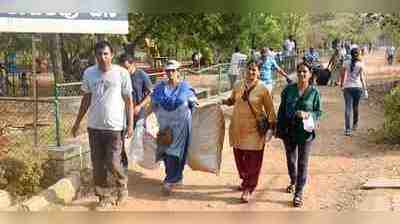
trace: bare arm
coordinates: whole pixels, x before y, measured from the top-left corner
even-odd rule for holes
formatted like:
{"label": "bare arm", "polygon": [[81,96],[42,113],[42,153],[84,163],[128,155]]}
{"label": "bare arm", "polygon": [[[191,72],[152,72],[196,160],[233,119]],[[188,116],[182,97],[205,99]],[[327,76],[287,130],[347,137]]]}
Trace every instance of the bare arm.
{"label": "bare arm", "polygon": [[128,138],[132,137],[133,133],[133,120],[134,116],[133,111],[133,104],[132,97],[127,95],[126,95],[124,96],[123,97],[123,101],[124,99],[125,106],[127,113],[127,132],[126,137]]}
{"label": "bare arm", "polygon": [[287,79],[288,79],[288,75],[284,70],[279,67],[277,67],[277,69],[278,73],[285,77]]}
{"label": "bare arm", "polygon": [[341,70],[340,75],[340,87],[343,88],[343,86],[346,74],[346,72],[344,66]]}
{"label": "bare arm", "polygon": [[362,84],[363,89],[366,90],[367,90],[367,84],[364,70],[363,68],[362,71],[360,73],[360,77]]}
{"label": "bare arm", "polygon": [[82,120],[86,113],[91,103],[91,93],[87,93],[85,94],[84,94],[82,99],[77,117],[71,131],[73,137],[76,137],[78,132],[81,120]]}
{"label": "bare arm", "polygon": [[134,103],[133,107],[134,109],[134,115],[138,115],[141,109],[151,101],[151,98],[149,93],[140,103]]}

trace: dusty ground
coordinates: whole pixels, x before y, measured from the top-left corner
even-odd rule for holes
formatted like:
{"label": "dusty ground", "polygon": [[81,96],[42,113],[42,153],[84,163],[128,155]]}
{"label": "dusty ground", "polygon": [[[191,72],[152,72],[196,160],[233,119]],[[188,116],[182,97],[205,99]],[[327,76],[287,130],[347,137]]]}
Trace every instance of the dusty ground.
{"label": "dusty ground", "polygon": [[[239,199],[241,194],[233,189],[239,182],[232,151],[226,146],[223,156],[222,168],[220,176],[191,171],[189,167],[185,169],[184,186],[169,197],[162,196],[160,191],[161,183],[164,174],[162,168],[153,171],[145,170],[135,166],[131,168],[129,176],[129,184],[130,198],[127,204],[117,209],[123,211],[250,211],[321,210],[339,211],[356,209],[370,192],[360,189],[360,185],[369,178],[382,176],[389,177],[395,177],[399,175],[400,167],[398,160],[400,156],[400,147],[372,143],[369,139],[368,130],[372,128],[378,128],[383,120],[383,114],[382,107],[372,100],[362,102],[360,110],[360,127],[353,137],[347,137],[343,135],[344,118],[344,107],[341,89],[329,87],[320,87],[325,114],[320,125],[317,139],[313,145],[309,168],[309,177],[305,192],[304,208],[298,209],[293,209],[290,204],[292,196],[283,192],[288,182],[286,163],[282,143],[278,140],[273,140],[270,147],[266,150],[258,188],[255,193],[256,202],[248,204],[241,204]],[[400,77],[400,66],[384,67],[383,52],[378,52],[371,56],[367,56],[365,61],[367,66],[369,83],[379,83]],[[85,211],[92,210],[95,205],[95,196],[89,196],[75,201],[70,205],[53,209],[71,211]],[[278,91],[275,91],[275,105],[279,103]]]}

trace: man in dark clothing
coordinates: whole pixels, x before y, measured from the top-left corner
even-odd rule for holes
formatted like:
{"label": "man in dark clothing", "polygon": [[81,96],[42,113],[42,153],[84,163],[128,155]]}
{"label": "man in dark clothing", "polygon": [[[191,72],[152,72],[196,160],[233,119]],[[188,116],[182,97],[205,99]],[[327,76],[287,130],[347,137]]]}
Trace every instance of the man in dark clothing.
{"label": "man in dark clothing", "polygon": [[[119,59],[119,64],[123,67],[127,69],[131,77],[132,87],[132,97],[134,108],[134,131],[133,138],[136,139],[133,143],[137,147],[143,147],[143,141],[139,140],[144,138],[143,137],[145,126],[145,107],[150,101],[150,97],[152,86],[149,76],[142,70],[136,68],[134,61],[132,57],[126,54],[122,54]],[[127,169],[128,165],[128,160],[135,160],[134,155],[129,151],[123,149],[122,162],[123,166]]]}

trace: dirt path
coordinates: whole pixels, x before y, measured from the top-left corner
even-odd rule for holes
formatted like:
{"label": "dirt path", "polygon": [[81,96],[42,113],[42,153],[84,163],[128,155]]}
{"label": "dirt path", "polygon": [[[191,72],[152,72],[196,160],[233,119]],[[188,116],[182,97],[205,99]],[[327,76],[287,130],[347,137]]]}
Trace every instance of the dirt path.
{"label": "dirt path", "polygon": [[[292,196],[284,192],[288,180],[285,157],[282,143],[278,140],[273,140],[269,148],[265,153],[262,172],[256,194],[256,202],[248,204],[240,204],[240,193],[233,190],[239,181],[231,149],[226,148],[223,154],[222,172],[220,176],[191,171],[189,167],[185,169],[184,186],[169,197],[163,197],[160,191],[161,183],[164,174],[162,168],[154,171],[144,170],[139,167],[132,167],[129,176],[129,183],[130,199],[126,205],[117,209],[123,211],[237,211],[274,210],[278,211],[291,210],[345,210],[356,209],[367,193],[359,188],[368,178],[382,176],[391,177],[399,174],[400,168],[398,161],[400,150],[391,150],[393,146],[379,145],[368,142],[368,129],[379,127],[383,120],[382,108],[377,107],[373,102],[363,101],[360,110],[360,127],[353,137],[347,137],[343,135],[344,118],[344,105],[341,89],[329,87],[320,87],[323,101],[323,109],[326,113],[320,125],[317,139],[314,143],[310,160],[308,185],[305,190],[304,207],[300,209],[295,209],[290,206]],[[377,52],[376,54],[366,57],[369,83],[375,83],[393,79],[396,73],[400,75],[400,66],[383,66],[383,52]],[[58,208],[64,210],[83,211],[92,210],[95,205],[95,196],[89,196],[78,200],[67,206]],[[278,105],[279,96],[275,93],[275,104]]]}

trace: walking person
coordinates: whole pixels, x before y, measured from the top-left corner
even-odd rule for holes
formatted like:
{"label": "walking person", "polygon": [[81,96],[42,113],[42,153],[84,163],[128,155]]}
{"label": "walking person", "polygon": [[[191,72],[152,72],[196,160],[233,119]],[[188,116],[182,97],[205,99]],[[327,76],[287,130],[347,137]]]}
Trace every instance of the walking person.
{"label": "walking person", "polygon": [[162,192],[166,195],[170,195],[174,188],[183,183],[183,172],[187,156],[187,152],[191,139],[192,111],[197,104],[197,100],[193,89],[188,82],[181,80],[179,71],[180,63],[174,60],[169,60],[165,67],[165,71],[169,80],[159,82],[155,87],[151,97],[152,101],[152,107],[157,119],[159,126],[159,133],[157,137],[158,149],[164,162],[166,176],[163,182]]}
{"label": "walking person", "polygon": [[300,207],[303,205],[303,193],[307,178],[308,172],[308,164],[312,143],[316,137],[315,128],[318,121],[321,115],[321,99],[320,94],[316,86],[312,85],[312,79],[311,68],[309,64],[303,62],[297,66],[298,83],[289,85],[281,92],[281,102],[279,107],[276,137],[281,138],[284,144],[286,155],[288,172],[290,180],[290,184],[286,189],[288,193],[294,193],[293,206]]}
{"label": "walking person", "polygon": [[388,63],[388,65],[392,65],[394,60],[395,51],[395,47],[393,46],[389,46],[389,48],[388,46],[386,50],[385,53],[386,51],[386,56]]}
{"label": "walking person", "polygon": [[[134,130],[132,143],[137,147],[143,148],[143,141],[142,141],[145,130],[146,125],[145,120],[145,106],[150,103],[152,90],[152,84],[149,77],[147,73],[142,70],[137,68],[133,59],[130,55],[126,54],[122,54],[119,58],[119,64],[123,67],[128,70],[130,76],[132,88],[132,96],[134,116]],[[122,162],[125,169],[129,168],[128,167],[128,160],[135,160],[131,152],[127,152],[123,150],[122,158]]]}
{"label": "walking person", "polygon": [[262,166],[263,156],[266,139],[265,133],[261,135],[257,130],[257,119],[264,114],[268,121],[270,128],[274,130],[276,119],[272,98],[268,89],[259,79],[260,74],[258,66],[255,62],[248,62],[245,80],[236,83],[231,95],[228,99],[222,100],[222,104],[233,106],[233,113],[229,130],[229,134],[230,144],[233,148],[235,160],[241,182],[238,190],[242,191],[241,200],[246,203],[252,200],[253,194],[258,182],[260,171]]}
{"label": "walking person", "polygon": [[[97,64],[87,68],[84,72],[82,84],[82,90],[84,93],[81,103],[78,115],[72,129],[72,135],[76,138],[81,121],[88,111],[88,129],[89,141],[93,171],[93,176],[96,194],[99,198],[98,208],[108,208],[115,203],[118,204],[126,200],[128,196],[127,181],[127,177],[121,165],[122,139],[122,132],[125,128],[127,137],[131,137],[133,132],[133,122],[132,89],[129,74],[127,70],[113,64],[112,61],[114,52],[111,44],[105,41],[100,41],[95,46],[95,53]],[[114,185],[117,187],[117,200],[113,201],[111,197]]]}
{"label": "walking person", "polygon": [[331,76],[328,84],[330,85],[328,86],[334,86],[338,85],[339,81],[339,78],[344,59],[341,56],[339,52],[339,49],[335,49],[335,50],[329,61],[327,68],[328,68],[331,74]]}
{"label": "walking person", "polygon": [[235,52],[232,54],[230,66],[230,72],[229,74],[231,89],[233,89],[235,83],[238,79],[238,76],[240,79],[241,67],[244,62],[245,64],[246,58],[247,60],[247,55],[240,53],[240,49],[237,45],[237,47],[235,47]]}
{"label": "walking person", "polygon": [[7,85],[7,81],[6,70],[2,64],[0,64],[0,96],[6,96]]}
{"label": "walking person", "polygon": [[[353,131],[357,130],[358,126],[359,116],[359,108],[358,110],[360,100],[363,95],[367,98],[368,96],[366,81],[365,76],[364,65],[361,60],[360,53],[358,48],[353,48],[351,51],[351,60],[345,63],[342,69],[340,84],[340,86],[343,90],[344,97],[345,103],[345,135],[350,137]],[[351,124],[351,116],[353,120]]]}
{"label": "walking person", "polygon": [[261,51],[261,58],[258,63],[258,65],[260,68],[260,78],[262,82],[266,87],[271,95],[272,95],[272,91],[274,87],[275,83],[275,81],[273,77],[273,72],[276,71],[283,76],[284,76],[288,83],[291,82],[286,72],[280,68],[276,62],[275,58],[272,56],[270,50],[267,48],[263,48]]}
{"label": "walking person", "polygon": [[295,62],[295,58],[297,47],[296,41],[294,39],[293,35],[289,35],[287,39],[285,40],[283,45],[284,51],[284,55],[287,66],[287,72],[289,73],[293,71],[294,70]]}

